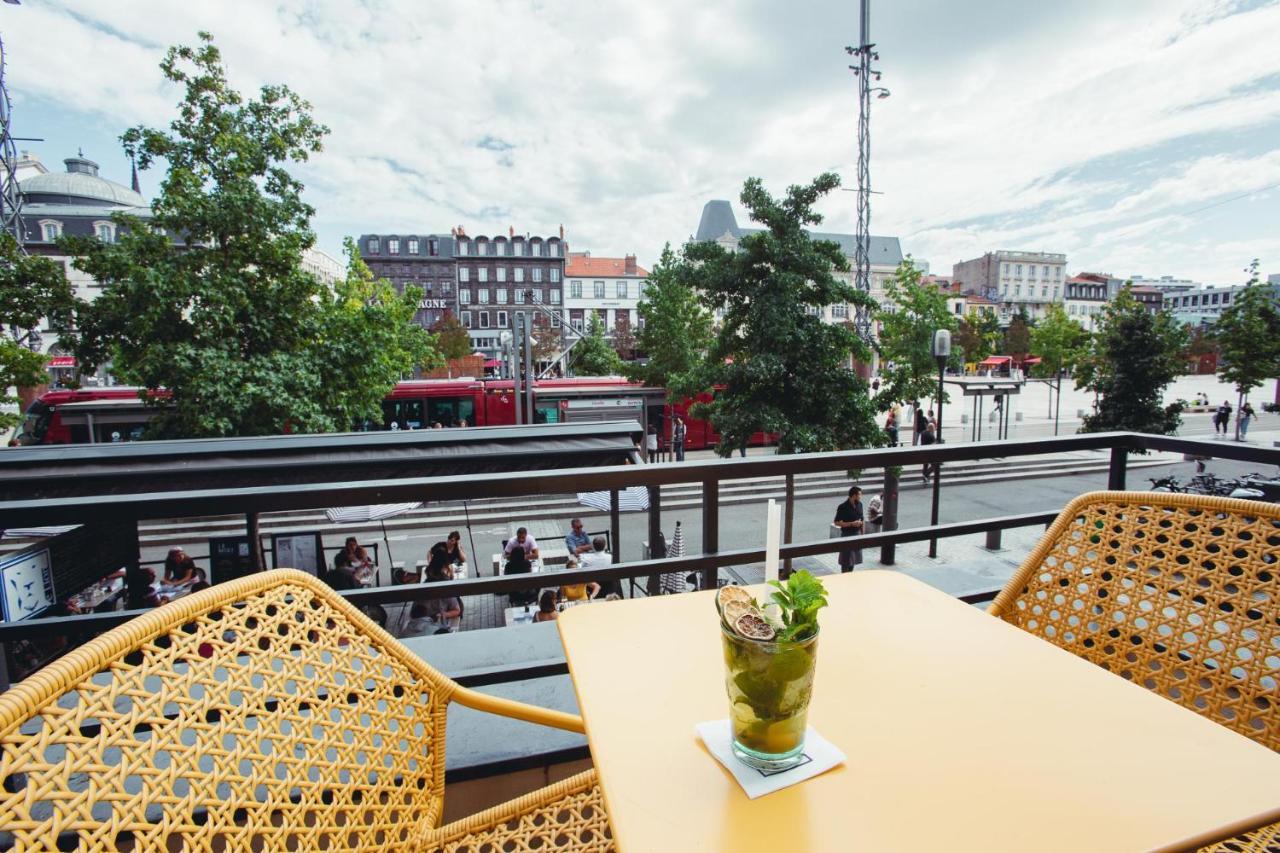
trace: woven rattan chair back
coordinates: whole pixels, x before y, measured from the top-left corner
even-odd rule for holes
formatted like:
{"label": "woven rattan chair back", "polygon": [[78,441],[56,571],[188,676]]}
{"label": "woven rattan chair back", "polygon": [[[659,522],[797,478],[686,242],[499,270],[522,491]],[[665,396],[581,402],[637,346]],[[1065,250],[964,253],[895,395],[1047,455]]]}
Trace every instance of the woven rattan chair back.
{"label": "woven rattan chair back", "polygon": [[1099,492],[1076,497],[1064,510],[993,603],[991,613],[1273,749],[1280,749],[1279,681],[1280,674],[1280,507],[1258,502],[1184,494]]}
{"label": "woven rattan chair back", "polygon": [[0,696],[0,778],[0,834],[17,849],[45,849],[114,850],[132,843],[134,849],[413,849],[438,822],[442,803],[445,712],[453,686],[314,577],[292,570],[274,570],[209,588],[142,616],[75,650]]}

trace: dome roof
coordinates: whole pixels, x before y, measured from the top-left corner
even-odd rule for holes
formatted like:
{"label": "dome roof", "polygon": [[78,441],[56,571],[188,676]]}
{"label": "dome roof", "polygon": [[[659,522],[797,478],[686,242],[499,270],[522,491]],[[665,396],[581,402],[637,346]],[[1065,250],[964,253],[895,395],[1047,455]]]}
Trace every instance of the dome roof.
{"label": "dome roof", "polygon": [[[78,157],[64,160],[68,171],[61,173],[49,173],[32,176],[20,182],[19,189],[24,196],[57,196],[96,200],[112,205],[135,207],[145,207],[149,204],[142,195],[123,185],[98,177],[98,163]],[[42,198],[30,200],[59,203],[54,199]]]}

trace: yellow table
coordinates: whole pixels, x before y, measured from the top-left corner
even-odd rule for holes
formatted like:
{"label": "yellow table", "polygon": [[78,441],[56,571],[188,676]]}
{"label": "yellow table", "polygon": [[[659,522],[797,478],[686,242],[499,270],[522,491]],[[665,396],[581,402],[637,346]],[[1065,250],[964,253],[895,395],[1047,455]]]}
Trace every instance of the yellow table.
{"label": "yellow table", "polygon": [[825,577],[831,607],[824,609],[810,724],[847,753],[847,765],[752,802],[696,738],[694,724],[727,716],[719,629],[711,592],[668,596],[568,610],[557,619],[616,838],[622,851],[892,850],[1134,851],[1158,848],[1255,816],[1280,813],[1280,755],[907,576],[882,570]]}

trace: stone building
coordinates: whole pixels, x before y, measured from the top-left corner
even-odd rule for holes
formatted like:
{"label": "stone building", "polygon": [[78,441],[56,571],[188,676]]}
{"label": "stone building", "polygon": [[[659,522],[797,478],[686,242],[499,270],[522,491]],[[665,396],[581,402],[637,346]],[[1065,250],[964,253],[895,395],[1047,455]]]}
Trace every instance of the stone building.
{"label": "stone building", "polygon": [[999,304],[1001,322],[1006,323],[1022,310],[1032,320],[1042,317],[1049,304],[1064,302],[1066,255],[1062,254],[1039,252],[1001,250],[953,265],[952,278],[960,282],[964,290],[977,292]]}
{"label": "stone building", "polygon": [[361,258],[369,267],[375,278],[386,278],[401,292],[408,286],[417,286],[424,293],[414,320],[428,329],[441,319],[447,310],[457,314],[456,271],[454,260],[454,236],[450,234],[365,234],[358,239],[357,245]]}
{"label": "stone building", "polygon": [[591,310],[599,314],[607,334],[636,330],[639,326],[638,304],[643,295],[648,271],[638,265],[635,255],[627,255],[622,258],[593,257],[590,252],[570,253],[565,272],[564,317],[575,331],[582,332],[586,327],[586,318]]}

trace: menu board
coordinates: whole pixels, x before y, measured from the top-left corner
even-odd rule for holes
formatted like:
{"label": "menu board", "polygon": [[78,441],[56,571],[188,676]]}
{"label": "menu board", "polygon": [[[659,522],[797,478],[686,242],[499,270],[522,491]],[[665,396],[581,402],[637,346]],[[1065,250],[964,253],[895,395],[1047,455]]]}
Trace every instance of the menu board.
{"label": "menu board", "polygon": [[273,568],[294,568],[305,571],[321,574],[325,568],[321,537],[319,532],[295,534],[276,534],[272,535]]}
{"label": "menu board", "polygon": [[3,618],[5,622],[19,621],[39,614],[56,604],[49,548],[33,552],[26,552],[11,556],[0,562],[0,582],[3,586],[3,592],[0,596],[0,604],[3,608]]}
{"label": "menu board", "polygon": [[210,584],[233,579],[253,573],[254,569],[249,536],[236,536],[232,537],[209,537]]}

